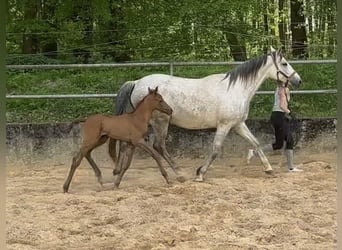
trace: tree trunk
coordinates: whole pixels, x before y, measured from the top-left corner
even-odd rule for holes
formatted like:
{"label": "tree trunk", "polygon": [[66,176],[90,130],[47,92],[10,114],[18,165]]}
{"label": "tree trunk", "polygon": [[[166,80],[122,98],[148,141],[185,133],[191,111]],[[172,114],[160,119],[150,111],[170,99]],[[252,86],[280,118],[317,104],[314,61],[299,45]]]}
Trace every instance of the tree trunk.
{"label": "tree trunk", "polygon": [[247,59],[246,53],[246,49],[245,45],[240,42],[236,34],[226,33],[226,35],[228,42],[230,46],[230,53],[234,60],[235,61],[246,61]]}
{"label": "tree trunk", "polygon": [[[32,34],[32,30],[25,30],[22,39],[22,53],[25,54],[33,54],[37,53],[39,49],[38,46],[38,40],[36,36],[37,35]],[[24,21],[27,22],[31,22],[36,19],[37,11],[37,2],[35,1],[29,2],[31,1],[26,1],[24,7]]]}
{"label": "tree trunk", "polygon": [[264,30],[266,38],[265,42],[264,47],[263,49],[265,54],[269,51],[270,47],[270,45],[268,39],[270,33],[269,32],[269,27],[268,10],[268,5],[267,1],[265,2],[264,3],[264,8],[265,6],[264,11],[263,18],[264,26]]}
{"label": "tree trunk", "polygon": [[328,13],[328,49],[328,57],[335,57],[335,48],[336,42],[335,38],[336,30],[336,21],[335,21],[332,13]]}
{"label": "tree trunk", "polygon": [[307,58],[308,57],[307,48],[307,38],[305,28],[305,18],[303,14],[303,4],[298,0],[291,0],[291,20],[292,42],[292,54],[294,58],[303,59]]}
{"label": "tree trunk", "polygon": [[278,25],[279,33],[279,37],[281,45],[281,48],[284,52],[286,49],[286,36],[285,31],[286,33],[286,26],[285,28],[286,23],[283,21],[285,21],[284,14],[285,16],[284,9],[284,0],[279,0],[278,4],[279,10],[279,21]]}

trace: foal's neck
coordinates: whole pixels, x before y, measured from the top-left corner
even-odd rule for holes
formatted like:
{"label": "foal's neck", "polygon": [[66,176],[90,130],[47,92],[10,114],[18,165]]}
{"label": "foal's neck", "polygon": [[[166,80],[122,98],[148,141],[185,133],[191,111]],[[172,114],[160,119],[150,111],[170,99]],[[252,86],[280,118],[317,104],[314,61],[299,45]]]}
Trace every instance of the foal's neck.
{"label": "foal's neck", "polygon": [[149,107],[148,108],[148,103],[142,102],[135,110],[132,114],[140,120],[146,123],[148,123],[152,116],[152,114],[153,110]]}

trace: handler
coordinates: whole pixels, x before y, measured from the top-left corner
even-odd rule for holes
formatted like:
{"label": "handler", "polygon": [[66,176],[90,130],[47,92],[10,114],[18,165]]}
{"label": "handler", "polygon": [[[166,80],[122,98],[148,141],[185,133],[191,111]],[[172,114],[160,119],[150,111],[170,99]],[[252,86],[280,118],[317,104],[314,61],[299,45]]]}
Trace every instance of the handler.
{"label": "handler", "polygon": [[[274,103],[272,111],[270,120],[274,129],[275,143],[265,145],[261,148],[264,152],[268,152],[282,149],[285,141],[285,153],[287,161],[288,170],[292,172],[298,172],[302,170],[293,165],[293,153],[294,141],[291,129],[290,123],[292,119],[291,112],[289,109],[288,104],[290,100],[290,92],[288,86],[283,84],[279,84],[275,90],[274,99]],[[247,156],[247,163],[248,165],[253,156],[257,155],[257,151],[250,149]]]}

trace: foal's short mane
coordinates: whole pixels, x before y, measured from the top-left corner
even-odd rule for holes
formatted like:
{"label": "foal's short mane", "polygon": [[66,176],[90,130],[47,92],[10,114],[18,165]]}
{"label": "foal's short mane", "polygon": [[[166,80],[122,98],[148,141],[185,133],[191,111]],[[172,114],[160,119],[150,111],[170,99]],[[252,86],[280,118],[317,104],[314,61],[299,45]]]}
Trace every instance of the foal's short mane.
{"label": "foal's short mane", "polygon": [[156,92],[152,92],[148,94],[143,98],[143,99],[138,102],[136,106],[133,110],[133,111],[127,113],[133,113],[144,101],[148,96],[155,93]]}
{"label": "foal's short mane", "polygon": [[278,52],[275,51],[268,54],[265,54],[259,57],[257,57],[245,62],[226,74],[223,80],[229,77],[228,89],[232,86],[234,86],[239,77],[247,86],[248,82],[254,78],[259,70],[267,61],[267,57],[270,55],[275,58],[277,54],[276,53]]}

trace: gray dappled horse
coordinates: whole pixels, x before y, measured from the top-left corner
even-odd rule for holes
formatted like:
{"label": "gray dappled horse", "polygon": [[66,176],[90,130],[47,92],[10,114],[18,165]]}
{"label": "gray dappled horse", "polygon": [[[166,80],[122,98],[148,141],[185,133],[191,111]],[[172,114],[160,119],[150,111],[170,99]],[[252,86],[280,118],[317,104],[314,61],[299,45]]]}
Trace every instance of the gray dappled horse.
{"label": "gray dappled horse", "polygon": [[[167,151],[165,144],[169,123],[185,129],[200,129],[217,128],[211,151],[202,166],[197,169],[195,181],[203,181],[203,176],[216,157],[228,133],[232,129],[252,144],[262,162],[266,173],[272,173],[272,168],[257,140],[245,124],[249,111],[250,103],[257,90],[266,79],[273,79],[280,83],[290,83],[296,86],[301,84],[301,78],[279,51],[275,51],[272,47],[271,52],[243,63],[230,72],[210,75],[203,78],[195,79],[179,77],[163,74],[155,74],[149,75],[135,81],[126,82],[120,89],[116,101],[116,113],[121,114],[133,107],[147,94],[147,88],[159,87],[159,92],[173,110],[172,117],[160,112],[155,112],[150,122],[155,136],[154,147],[176,172],[177,167]],[[109,143],[110,151],[115,152],[115,141]],[[116,165],[113,174],[120,173],[120,166]],[[125,146],[120,143],[120,151]]]}

